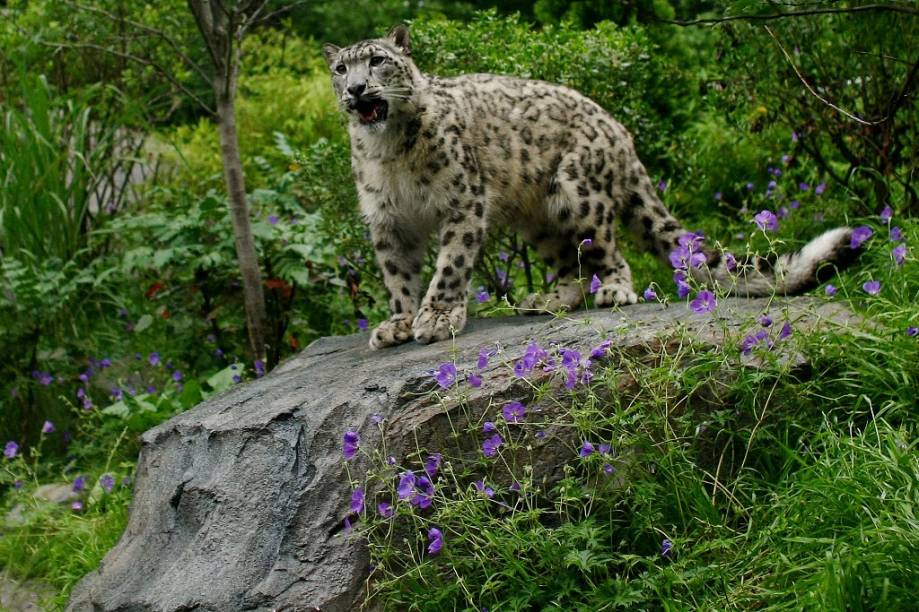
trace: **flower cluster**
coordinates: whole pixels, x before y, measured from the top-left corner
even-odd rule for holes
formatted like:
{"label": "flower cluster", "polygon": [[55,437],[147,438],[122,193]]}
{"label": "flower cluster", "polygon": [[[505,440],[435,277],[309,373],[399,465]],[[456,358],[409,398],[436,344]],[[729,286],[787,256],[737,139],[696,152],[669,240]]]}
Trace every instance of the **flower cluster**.
{"label": "flower cluster", "polygon": [[759,320],[762,328],[744,337],[740,344],[740,350],[743,355],[749,355],[756,347],[765,347],[771,351],[775,346],[777,341],[783,341],[792,335],[792,326],[786,319],[778,332],[774,341],[768,329],[772,327],[773,321],[771,317],[766,312]]}

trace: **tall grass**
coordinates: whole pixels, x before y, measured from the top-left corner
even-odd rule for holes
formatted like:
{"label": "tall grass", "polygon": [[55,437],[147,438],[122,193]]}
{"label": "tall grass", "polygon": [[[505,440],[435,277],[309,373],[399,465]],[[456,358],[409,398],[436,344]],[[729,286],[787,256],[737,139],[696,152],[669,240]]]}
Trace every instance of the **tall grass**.
{"label": "tall grass", "polygon": [[98,211],[90,210],[94,195],[107,177],[106,169],[112,162],[115,129],[111,126],[93,121],[91,108],[73,100],[62,100],[55,97],[44,77],[22,76],[18,107],[2,109],[3,128],[0,132],[0,250],[4,255],[23,256],[43,260],[54,258],[68,262],[85,246],[92,216]]}

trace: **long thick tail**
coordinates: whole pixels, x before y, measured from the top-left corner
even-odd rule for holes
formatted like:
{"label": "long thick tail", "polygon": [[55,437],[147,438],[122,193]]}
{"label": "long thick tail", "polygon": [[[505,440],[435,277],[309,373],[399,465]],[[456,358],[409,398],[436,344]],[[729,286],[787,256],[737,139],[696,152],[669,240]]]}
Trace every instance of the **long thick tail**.
{"label": "long thick tail", "polygon": [[[692,246],[700,259],[693,260],[690,253],[688,268],[695,278],[706,283],[716,282],[728,293],[750,297],[768,296],[774,293],[788,295],[799,294],[812,289],[855,261],[861,253],[861,248],[851,248],[852,228],[840,227],[825,232],[794,253],[775,256],[735,255],[711,251],[698,243]],[[674,250],[686,247],[688,231],[665,208],[651,186],[642,168],[638,167],[641,179],[631,192],[628,201],[620,211],[621,217],[643,247],[657,256],[669,266],[673,263],[671,256]]]}
{"label": "long thick tail", "polygon": [[735,257],[729,254],[706,252],[707,264],[697,268],[690,268],[695,278],[706,283],[714,281],[730,293],[749,297],[768,296],[774,293],[785,295],[796,295],[811,290],[854,262],[861,253],[861,248],[851,248],[852,229],[846,227],[840,227],[825,232],[812,240],[796,252],[780,255]]}

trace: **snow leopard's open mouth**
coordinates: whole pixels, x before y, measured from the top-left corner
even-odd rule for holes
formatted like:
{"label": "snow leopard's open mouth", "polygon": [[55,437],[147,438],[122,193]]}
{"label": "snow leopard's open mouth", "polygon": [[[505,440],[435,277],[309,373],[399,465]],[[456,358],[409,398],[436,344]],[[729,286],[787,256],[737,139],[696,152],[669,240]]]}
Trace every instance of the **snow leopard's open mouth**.
{"label": "snow leopard's open mouth", "polygon": [[373,98],[369,99],[361,99],[357,101],[353,108],[357,113],[359,120],[362,124],[371,124],[383,121],[387,118],[388,110],[388,104],[384,99],[378,98]]}

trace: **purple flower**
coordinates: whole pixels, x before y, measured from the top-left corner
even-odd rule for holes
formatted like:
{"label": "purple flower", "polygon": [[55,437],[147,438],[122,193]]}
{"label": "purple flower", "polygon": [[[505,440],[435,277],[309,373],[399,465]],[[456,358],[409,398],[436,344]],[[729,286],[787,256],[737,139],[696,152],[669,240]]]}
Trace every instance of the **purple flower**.
{"label": "purple flower", "polygon": [[746,336],[741,343],[740,347],[742,354],[747,355],[751,352],[754,347],[761,343],[766,342],[771,346],[771,342],[768,339],[768,333],[764,330],[760,330],[754,334]]}
{"label": "purple flower", "polygon": [[580,246],[587,247],[591,247],[593,242],[591,238],[585,238],[580,242]]}
{"label": "purple flower", "polygon": [[608,463],[607,463],[603,465],[603,470],[607,475],[611,475],[614,471],[614,469],[612,465]]}
{"label": "purple flower", "polygon": [[753,191],[755,187],[755,186],[753,182],[747,182],[745,186],[748,191]]}
{"label": "purple flower", "polygon": [[19,446],[17,442],[13,441],[8,441],[5,446],[4,451],[4,456],[8,459],[12,459],[16,457],[19,450]]}
{"label": "purple flower", "polygon": [[345,459],[350,461],[356,454],[359,448],[360,436],[358,432],[349,430],[343,435],[343,455]]}
{"label": "purple flower", "polygon": [[380,502],[377,507],[378,513],[384,518],[391,518],[394,514],[395,510],[391,503],[385,502]]}
{"label": "purple flower", "polygon": [[776,181],[772,180],[768,182],[767,187],[767,195],[769,195],[771,191],[775,189],[777,185]]}
{"label": "purple flower", "polygon": [[75,501],[71,503],[71,507],[72,511],[77,512],[78,512],[82,511],[83,507],[83,503],[79,501]]}
{"label": "purple flower", "polygon": [[495,433],[494,435],[484,441],[482,445],[483,454],[487,457],[495,457],[499,447],[503,444],[503,440],[499,434]]}
{"label": "purple flower", "polygon": [[41,385],[46,386],[50,385],[53,382],[54,378],[50,373],[38,370],[34,370],[32,373],[33,378],[35,378]]}
{"label": "purple flower", "polygon": [[183,373],[179,370],[175,370],[172,375],[172,377],[173,381],[178,382],[176,383],[181,382],[183,378]]}
{"label": "purple flower", "polygon": [[736,258],[733,253],[727,252],[725,255],[725,264],[727,272],[734,272],[737,268],[737,262]]}
{"label": "purple flower", "polygon": [[257,358],[254,362],[254,367],[256,378],[262,378],[265,374],[265,365],[263,361]]}
{"label": "purple flower", "polygon": [[443,547],[444,540],[443,533],[435,527],[429,529],[427,536],[429,540],[429,545],[427,549],[428,554],[432,555],[436,555],[440,553]]}
{"label": "purple flower", "polygon": [[871,228],[867,226],[859,226],[852,231],[850,243],[850,248],[857,249],[872,236],[873,232]]}
{"label": "purple flower", "polygon": [[99,479],[99,483],[104,490],[108,493],[112,492],[115,482],[113,476],[109,474],[105,474]]}
{"label": "purple flower", "polygon": [[476,374],[472,373],[467,375],[467,380],[470,386],[474,388],[480,388],[482,384],[482,378]]}
{"label": "purple flower", "polygon": [[602,284],[599,278],[596,274],[593,274],[590,283],[589,290],[591,294],[595,294],[600,288]]}
{"label": "purple flower", "polygon": [[352,513],[361,513],[364,509],[365,495],[362,487],[356,487],[352,493],[350,504],[350,509]]}
{"label": "purple flower", "polygon": [[99,362],[99,366],[101,369],[105,369],[112,366],[112,361],[108,358],[104,358]]}
{"label": "purple flower", "polygon": [[837,289],[834,285],[830,284],[829,284],[825,287],[825,291],[826,295],[832,297],[836,295],[838,290]]}
{"label": "purple flower", "polygon": [[823,194],[827,187],[826,183],[821,183],[816,186],[815,190],[815,194],[819,196]]}
{"label": "purple flower", "polygon": [[777,218],[782,219],[783,219],[787,218],[789,214],[789,210],[787,207],[783,206],[778,209],[778,210],[776,214]]}
{"label": "purple flower", "polygon": [[24,485],[24,482],[20,479],[16,479],[13,484],[15,490],[17,490],[17,491],[22,489]]}
{"label": "purple flower", "polygon": [[764,210],[754,216],[754,221],[758,228],[764,231],[775,231],[778,227],[778,219],[775,214],[768,210]]}
{"label": "purple flower", "polygon": [[358,318],[357,320],[357,324],[360,331],[365,331],[367,330],[369,326],[368,321],[366,318]]}
{"label": "purple flower", "polygon": [[799,189],[803,192],[809,191],[810,187],[808,183],[804,182],[800,182],[802,183],[799,183]]}
{"label": "purple flower", "polygon": [[661,553],[662,557],[667,558],[672,558],[673,544],[668,538],[664,538],[662,542],[661,549]]}
{"label": "purple flower", "polygon": [[401,475],[397,488],[398,500],[406,500],[413,494],[416,481],[416,477],[412,471],[406,471]]}
{"label": "purple flower", "polygon": [[874,280],[869,280],[862,285],[863,290],[870,295],[875,296],[879,294],[881,287],[881,282]]}
{"label": "purple flower", "polygon": [[478,303],[484,303],[490,301],[490,294],[481,286],[478,291],[475,295],[475,297]]}
{"label": "purple flower", "polygon": [[683,299],[687,297],[691,291],[691,287],[685,282],[685,274],[681,271],[677,270],[674,274],[674,280],[677,286],[677,293],[679,298]]}
{"label": "purple flower", "polygon": [[479,494],[487,498],[492,498],[494,495],[494,490],[490,487],[486,487],[483,480],[474,481],[474,485]]}
{"label": "purple flower", "polygon": [[591,442],[584,440],[579,451],[579,456],[583,458],[590,455],[594,452],[594,448]]}
{"label": "purple flower", "polygon": [[498,257],[502,262],[506,262],[509,260],[509,256],[507,252],[502,251],[498,253]]}
{"label": "purple flower", "polygon": [[498,430],[494,422],[488,421],[486,421],[483,425],[483,432],[486,433],[492,433]]}
{"label": "purple flower", "polygon": [[117,387],[113,387],[110,392],[111,397],[115,400],[119,401],[123,399],[123,391]]}
{"label": "purple flower", "polygon": [[898,266],[902,266],[905,261],[907,252],[907,248],[905,244],[900,244],[893,249],[891,253],[895,261]]}
{"label": "purple flower", "polygon": [[601,443],[598,448],[599,452],[604,455],[608,455],[611,451],[611,445],[607,443]]}
{"label": "purple flower", "polygon": [[783,156],[782,154],[781,160],[784,165],[788,165],[788,164],[790,160],[790,156],[786,154],[784,154]]}
{"label": "purple flower", "polygon": [[791,138],[792,142],[797,142],[799,138],[799,136],[797,132],[796,131],[792,131],[791,134]]}
{"label": "purple flower", "polygon": [[778,337],[779,340],[783,340],[787,338],[792,335],[792,328],[789,322],[785,321],[781,330]]}
{"label": "purple flower", "polygon": [[84,490],[85,486],[85,476],[79,476],[72,482],[72,491],[78,493]]}
{"label": "purple flower", "polygon": [[612,341],[607,339],[591,349],[590,356],[592,358],[599,358],[603,357],[607,354],[612,343]]}
{"label": "purple flower", "polygon": [[242,379],[240,375],[236,374],[235,373],[232,377],[233,382],[238,384],[239,383],[243,380]]}
{"label": "purple flower", "polygon": [[544,439],[546,435],[545,431],[541,430],[537,431],[534,435],[537,439]]}
{"label": "purple flower", "polygon": [[384,419],[384,417],[377,413],[375,413],[371,415],[370,420],[372,424],[377,424],[381,423]]}
{"label": "purple flower", "polygon": [[892,219],[893,213],[892,208],[888,205],[886,205],[880,214],[880,219],[885,223],[889,223]]}
{"label": "purple flower", "polygon": [[889,236],[889,240],[893,242],[898,242],[903,240],[903,237],[901,228],[897,226],[890,227]]}
{"label": "purple flower", "polygon": [[702,290],[697,294],[696,298],[691,301],[690,306],[695,313],[708,313],[714,310],[717,305],[717,301],[713,293],[706,290]]}
{"label": "purple flower", "polygon": [[279,220],[278,216],[274,214],[270,214],[268,217],[268,221],[271,225],[275,225],[277,224]]}
{"label": "purple flower", "polygon": [[662,179],[658,181],[657,187],[660,192],[665,192],[665,191],[667,187],[667,182]]}
{"label": "purple flower", "polygon": [[909,326],[911,327],[907,327],[906,334],[911,337],[916,337],[919,333],[919,327]]}
{"label": "purple flower", "polygon": [[658,296],[654,290],[650,285],[649,287],[644,290],[643,294],[643,298],[648,301],[656,300]]}
{"label": "purple flower", "polygon": [[83,383],[87,383],[89,379],[94,373],[94,372],[92,368],[88,368],[85,372],[82,373],[78,376],[79,380],[83,382]]}
{"label": "purple flower", "polygon": [[491,353],[484,347],[480,349],[477,364],[477,369],[484,369],[488,364]]}
{"label": "purple flower", "polygon": [[55,428],[53,422],[49,421],[50,420],[45,420],[40,431],[44,434],[49,434],[54,432]]}
{"label": "purple flower", "polygon": [[437,371],[434,375],[434,377],[440,387],[445,389],[448,388],[454,384],[456,380],[457,371],[455,365],[449,362],[445,362],[440,365]]}
{"label": "purple flower", "polygon": [[426,458],[424,466],[424,470],[428,477],[433,480],[436,476],[442,463],[442,453],[433,453]]}
{"label": "purple flower", "polygon": [[723,200],[722,199],[722,192],[715,192],[714,196],[714,200],[717,201]]}
{"label": "purple flower", "polygon": [[502,412],[504,419],[509,423],[519,423],[524,421],[526,410],[525,405],[518,401],[513,401],[503,407]]}
{"label": "purple flower", "polygon": [[798,209],[800,206],[800,202],[797,200],[791,200],[790,203],[790,208],[793,209]]}
{"label": "purple flower", "polygon": [[760,324],[764,327],[768,327],[772,325],[773,321],[768,315],[769,314],[764,314],[759,320]]}

